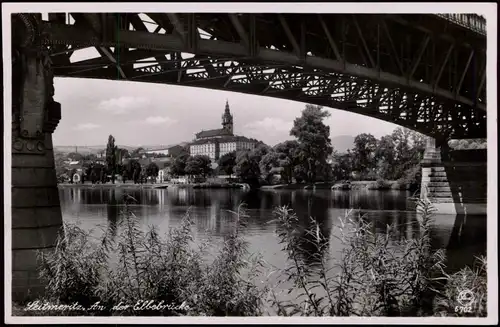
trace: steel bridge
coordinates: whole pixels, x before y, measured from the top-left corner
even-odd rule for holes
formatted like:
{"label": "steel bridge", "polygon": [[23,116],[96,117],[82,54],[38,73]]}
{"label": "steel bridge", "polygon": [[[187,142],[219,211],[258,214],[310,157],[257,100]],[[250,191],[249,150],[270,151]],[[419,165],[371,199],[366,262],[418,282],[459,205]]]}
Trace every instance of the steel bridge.
{"label": "steel bridge", "polygon": [[[486,137],[486,40],[485,19],[477,15],[447,14],[438,15],[426,14],[298,14],[172,13],[50,13],[42,25],[42,43],[47,46],[52,59],[54,75],[60,77],[91,78],[184,85],[281,98],[326,106],[374,117],[416,130],[430,136],[453,138]],[[72,61],[73,51],[94,46],[101,57],[78,61]]]}

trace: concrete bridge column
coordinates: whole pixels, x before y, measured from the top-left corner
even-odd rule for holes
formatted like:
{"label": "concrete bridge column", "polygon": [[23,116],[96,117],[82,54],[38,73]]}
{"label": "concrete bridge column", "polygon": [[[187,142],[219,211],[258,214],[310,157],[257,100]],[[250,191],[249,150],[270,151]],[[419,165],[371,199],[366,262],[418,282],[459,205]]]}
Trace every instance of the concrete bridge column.
{"label": "concrete bridge column", "polygon": [[421,199],[425,197],[429,199],[437,210],[437,214],[457,214],[482,215],[486,214],[487,204],[487,174],[486,149],[480,150],[457,150],[451,151],[448,147],[446,141],[437,141],[432,138],[428,138],[427,144],[422,163]]}
{"label": "concrete bridge column", "polygon": [[49,59],[41,44],[40,15],[32,14],[17,14],[12,17],[12,175],[12,290],[13,300],[18,302],[38,297],[44,290],[44,286],[38,276],[37,251],[52,251],[62,226],[62,218],[55,171],[52,135],[61,117],[61,108],[59,103],[53,101],[53,79]]}
{"label": "concrete bridge column", "polygon": [[428,136],[422,166],[421,198],[428,198],[434,205],[438,211],[444,211],[449,210],[453,205],[453,199],[449,185],[446,171],[442,159],[440,147],[436,147],[436,140]]}

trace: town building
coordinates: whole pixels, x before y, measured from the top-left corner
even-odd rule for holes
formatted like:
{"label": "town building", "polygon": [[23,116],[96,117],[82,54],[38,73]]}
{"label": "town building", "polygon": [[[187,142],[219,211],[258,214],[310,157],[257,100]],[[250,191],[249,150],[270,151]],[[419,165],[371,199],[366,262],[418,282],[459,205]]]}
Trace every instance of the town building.
{"label": "town building", "polygon": [[151,150],[146,151],[147,154],[154,155],[163,155],[167,156],[174,157],[178,156],[182,151],[183,150],[183,146],[179,145],[175,145],[163,149],[159,149]]}
{"label": "town building", "polygon": [[231,113],[227,100],[224,112],[222,116],[222,129],[203,130],[200,132],[195,134],[196,138],[189,146],[190,154],[191,156],[202,155],[206,155],[214,162],[224,155],[231,152],[247,149],[254,149],[259,142],[257,140],[248,138],[244,136],[239,136],[234,134],[234,127],[233,116]]}

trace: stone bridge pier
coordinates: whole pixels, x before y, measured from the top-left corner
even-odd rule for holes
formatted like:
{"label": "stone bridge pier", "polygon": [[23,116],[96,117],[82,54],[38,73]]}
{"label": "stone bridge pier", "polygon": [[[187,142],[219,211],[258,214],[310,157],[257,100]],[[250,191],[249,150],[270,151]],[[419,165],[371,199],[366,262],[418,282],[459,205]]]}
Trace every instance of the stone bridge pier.
{"label": "stone bridge pier", "polygon": [[446,142],[428,138],[422,166],[421,198],[427,197],[433,204],[436,209],[438,214],[467,215],[485,215],[487,210],[487,149],[475,150],[453,150],[449,149]]}
{"label": "stone bridge pier", "polygon": [[39,251],[43,252],[52,251],[62,226],[62,217],[57,186],[52,139],[52,135],[61,117],[61,105],[53,100],[54,91],[50,60],[40,42],[40,15],[30,15],[19,14],[13,15],[12,42],[12,189],[12,292],[13,300],[18,302],[37,297],[45,288],[39,277],[37,269],[37,255]]}

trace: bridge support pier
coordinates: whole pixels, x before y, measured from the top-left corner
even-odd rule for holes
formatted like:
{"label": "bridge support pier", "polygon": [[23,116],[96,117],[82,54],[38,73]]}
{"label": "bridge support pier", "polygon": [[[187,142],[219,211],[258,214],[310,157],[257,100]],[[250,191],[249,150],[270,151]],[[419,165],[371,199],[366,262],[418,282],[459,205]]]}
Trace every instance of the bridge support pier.
{"label": "bridge support pier", "polygon": [[422,166],[421,198],[428,198],[437,210],[437,214],[467,215],[482,215],[486,214],[487,208],[486,204],[487,196],[487,173],[486,150],[462,150],[450,151],[445,143],[438,144],[441,146],[436,146],[436,140],[428,138]]}
{"label": "bridge support pier", "polygon": [[53,250],[59,233],[62,229],[62,218],[55,170],[52,135],[61,117],[61,105],[53,100],[53,79],[49,61],[39,41],[39,16],[19,14],[13,16],[12,73],[12,187],[12,299],[18,303],[35,298],[43,294],[45,286],[39,277],[37,258],[39,251],[45,252]]}

